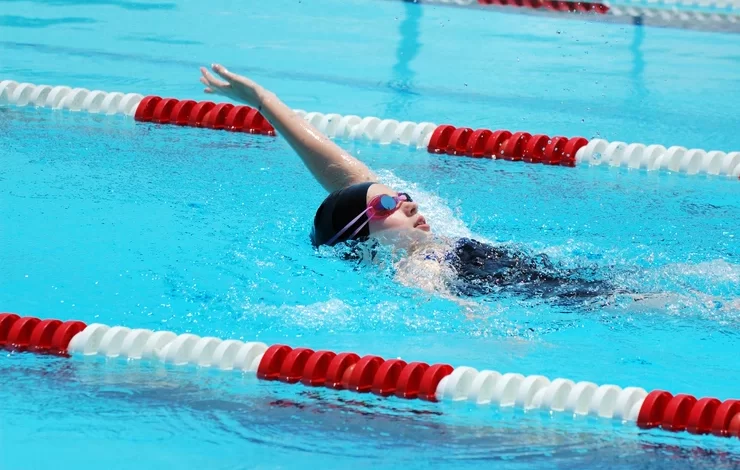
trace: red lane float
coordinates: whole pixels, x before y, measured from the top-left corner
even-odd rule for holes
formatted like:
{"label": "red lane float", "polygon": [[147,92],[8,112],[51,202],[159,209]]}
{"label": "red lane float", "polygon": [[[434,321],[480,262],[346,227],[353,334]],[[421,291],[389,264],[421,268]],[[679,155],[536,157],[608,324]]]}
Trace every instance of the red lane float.
{"label": "red lane float", "polygon": [[66,355],[69,343],[74,336],[86,328],[87,324],[77,321],[41,320],[34,317],[23,317],[10,313],[0,313],[0,348],[22,351],[60,355]]}
{"label": "red lane float", "polygon": [[372,388],[372,393],[382,396],[388,396],[392,395],[396,392],[401,372],[408,365],[405,361],[398,359],[392,359],[386,361],[379,367],[374,380]]}
{"label": "red lane float", "polygon": [[685,394],[673,395],[666,391],[656,390],[649,394],[643,403],[638,419],[637,424],[641,428],[645,429],[660,427],[665,430],[675,432],[687,431],[693,434],[713,434],[721,437],[730,435],[731,420],[740,413],[740,401],[734,400],[727,400],[723,402],[711,397],[698,399],[693,396]]}
{"label": "red lane float", "polygon": [[567,138],[563,137],[550,137],[542,134],[532,135],[527,132],[512,132],[505,130],[492,131],[485,129],[474,130],[470,128],[456,128],[451,125],[440,125],[433,132],[427,148],[430,153],[438,154],[461,155],[477,158],[486,157],[497,159],[573,167],[576,165],[576,155],[579,150],[587,145],[589,141],[582,137]]}
{"label": "red lane float", "polygon": [[417,398],[428,401],[437,401],[436,392],[439,382],[453,371],[452,367],[446,364],[439,364],[429,367],[420,368],[418,363],[407,364],[403,361],[396,359],[386,360],[379,356],[367,355],[362,357],[353,353],[337,354],[325,351],[315,352],[311,349],[301,348],[292,349],[284,345],[272,345],[265,352],[257,372],[259,378],[265,380],[278,380],[288,383],[301,383],[311,386],[324,386],[328,388],[364,393],[370,392],[382,396],[388,396],[400,391],[397,396],[410,399]]}
{"label": "red lane float", "polygon": [[303,370],[301,381],[305,386],[320,386],[327,382],[327,372],[332,361],[337,356],[335,352],[328,351],[318,351],[310,356],[307,360]]}
{"label": "red lane float", "polygon": [[372,393],[378,396],[431,401],[469,401],[482,406],[520,407],[526,410],[538,409],[615,419],[634,424],[643,429],[660,428],[666,431],[740,437],[740,400],[721,401],[711,397],[699,398],[686,394],[675,395],[658,389],[649,393],[638,387],[620,387],[558,378],[551,381],[543,376],[512,373],[501,374],[490,370],[479,371],[465,366],[454,368],[447,364],[429,364],[350,353],[337,353],[277,344],[273,346],[185,334],[177,335],[171,332],[145,330],[69,321],[23,317],[10,313],[0,313],[0,348],[66,356],[77,354],[155,360],[176,365],[190,365],[256,373],[258,379],[362,393]]}
{"label": "red lane float", "polygon": [[148,122],[222,130],[274,136],[275,130],[256,109],[246,106],[238,106],[228,103],[217,104],[210,101],[177,100],[173,98],[162,98],[158,96],[151,95],[143,98],[136,109],[134,119],[139,122]]}
{"label": "red lane float", "polygon": [[418,398],[422,380],[429,368],[428,364],[421,362],[412,362],[403,368],[396,384],[396,390],[395,395],[400,398],[411,399]]}
{"label": "red lane float", "polygon": [[478,4],[483,5],[507,6],[534,9],[543,9],[562,12],[574,12],[589,13],[606,14],[609,10],[609,6],[600,3],[584,2],[577,2],[550,0],[478,0]]}

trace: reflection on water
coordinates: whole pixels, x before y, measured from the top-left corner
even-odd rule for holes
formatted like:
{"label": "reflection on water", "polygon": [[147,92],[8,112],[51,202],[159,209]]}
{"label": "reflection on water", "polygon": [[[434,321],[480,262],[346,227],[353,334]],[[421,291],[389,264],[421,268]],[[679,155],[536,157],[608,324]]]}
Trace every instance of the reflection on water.
{"label": "reflection on water", "polygon": [[392,68],[392,80],[388,82],[388,88],[396,93],[390,100],[386,107],[385,116],[393,116],[400,117],[409,115],[407,110],[411,108],[415,101],[415,95],[420,94],[413,89],[417,86],[414,82],[416,74],[411,65],[413,61],[418,55],[421,48],[420,35],[420,22],[423,16],[424,6],[407,2],[404,5],[403,16],[400,20],[396,18],[399,23],[400,40],[397,45],[395,57],[396,61]]}

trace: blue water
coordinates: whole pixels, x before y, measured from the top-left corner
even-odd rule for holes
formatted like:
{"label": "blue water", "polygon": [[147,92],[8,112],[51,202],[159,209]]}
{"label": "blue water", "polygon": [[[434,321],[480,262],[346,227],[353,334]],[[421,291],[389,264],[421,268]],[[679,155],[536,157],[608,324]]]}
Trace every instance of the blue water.
{"label": "blue water", "polygon": [[[595,167],[571,169],[431,155],[425,152],[353,142],[341,143],[379,172],[383,180],[412,193],[438,233],[469,236],[545,253],[565,266],[592,267],[624,289],[661,294],[663,300],[649,306],[621,299],[609,307],[565,307],[509,294],[475,299],[469,307],[394,282],[391,267],[359,266],[311,249],[308,234],[313,213],[325,195],[284,141],[272,138],[134,123],[124,119],[3,106],[0,115],[0,311],[329,349],[533,374],[729,398],[740,397],[734,352],[740,344],[740,184],[734,180]],[[230,2],[38,1],[0,1],[0,79],[192,98],[202,98],[197,67],[218,61],[263,83],[296,109],[401,119],[713,149],[740,150],[740,35],[621,25],[369,0],[241,3]],[[597,468],[732,468],[738,464],[738,441],[640,430],[608,422],[451,404],[431,404],[266,383],[239,375],[93,359],[65,359],[4,353],[0,365],[0,468],[132,468],[288,468],[430,468]]]}

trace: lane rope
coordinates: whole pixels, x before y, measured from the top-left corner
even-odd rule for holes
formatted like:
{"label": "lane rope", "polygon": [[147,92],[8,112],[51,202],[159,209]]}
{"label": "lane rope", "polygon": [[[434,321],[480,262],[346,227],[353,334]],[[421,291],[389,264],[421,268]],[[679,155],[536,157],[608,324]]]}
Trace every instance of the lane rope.
{"label": "lane rope", "polygon": [[422,4],[457,6],[468,7],[477,5],[483,7],[489,6],[500,7],[508,7],[533,10],[539,10],[557,13],[570,13],[655,19],[659,19],[669,22],[673,21],[678,22],[717,23],[740,24],[740,2],[736,0],[721,0],[717,1],[703,0],[662,0],[632,1],[626,0],[595,2],[586,2],[551,0],[421,0]]}
{"label": "lane rope", "polygon": [[[719,175],[740,178],[740,152],[728,152],[651,144],[617,142],[579,137],[551,136],[520,131],[477,129],[430,122],[417,122],[331,113],[327,114],[296,109],[296,113],[330,138],[368,141],[384,145],[395,144],[419,149],[426,148],[429,153],[442,154],[572,167],[582,165],[603,165],[652,171],[659,170],[687,174]],[[108,92],[63,86],[37,85],[6,80],[0,82],[0,105],[31,106],[97,114],[130,116],[139,122],[158,124],[186,126],[274,136],[276,131],[255,108],[208,101],[183,100],[133,93]]]}
{"label": "lane rope", "polygon": [[740,400],[721,400],[710,397],[699,398],[686,394],[674,394],[661,390],[648,391],[636,386],[625,387],[559,378],[484,370],[480,371],[472,367],[388,359],[377,356],[288,346],[281,344],[269,345],[259,342],[246,342],[170,332],[100,324],[25,317],[10,313],[0,313],[0,349],[64,356],[98,356],[164,363],[176,366],[191,366],[255,374],[258,379],[377,395],[435,402],[470,402],[482,407],[493,406],[560,413],[574,417],[585,416],[620,421],[643,429],[660,428],[666,431],[740,438]]}

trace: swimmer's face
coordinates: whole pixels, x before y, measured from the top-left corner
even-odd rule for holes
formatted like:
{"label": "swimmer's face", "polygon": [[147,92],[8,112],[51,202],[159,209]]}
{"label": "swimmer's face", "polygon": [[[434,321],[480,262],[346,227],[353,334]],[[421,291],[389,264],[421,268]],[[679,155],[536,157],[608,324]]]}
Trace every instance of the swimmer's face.
{"label": "swimmer's face", "polygon": [[[371,236],[383,232],[393,231],[398,232],[430,232],[430,228],[425,219],[418,211],[418,204],[415,202],[408,202],[404,201],[398,209],[391,215],[387,218],[369,221],[369,230]],[[397,196],[398,192],[393,190],[387,186],[379,184],[374,184],[368,189],[367,196],[367,202],[379,195],[386,194],[392,196]]]}

